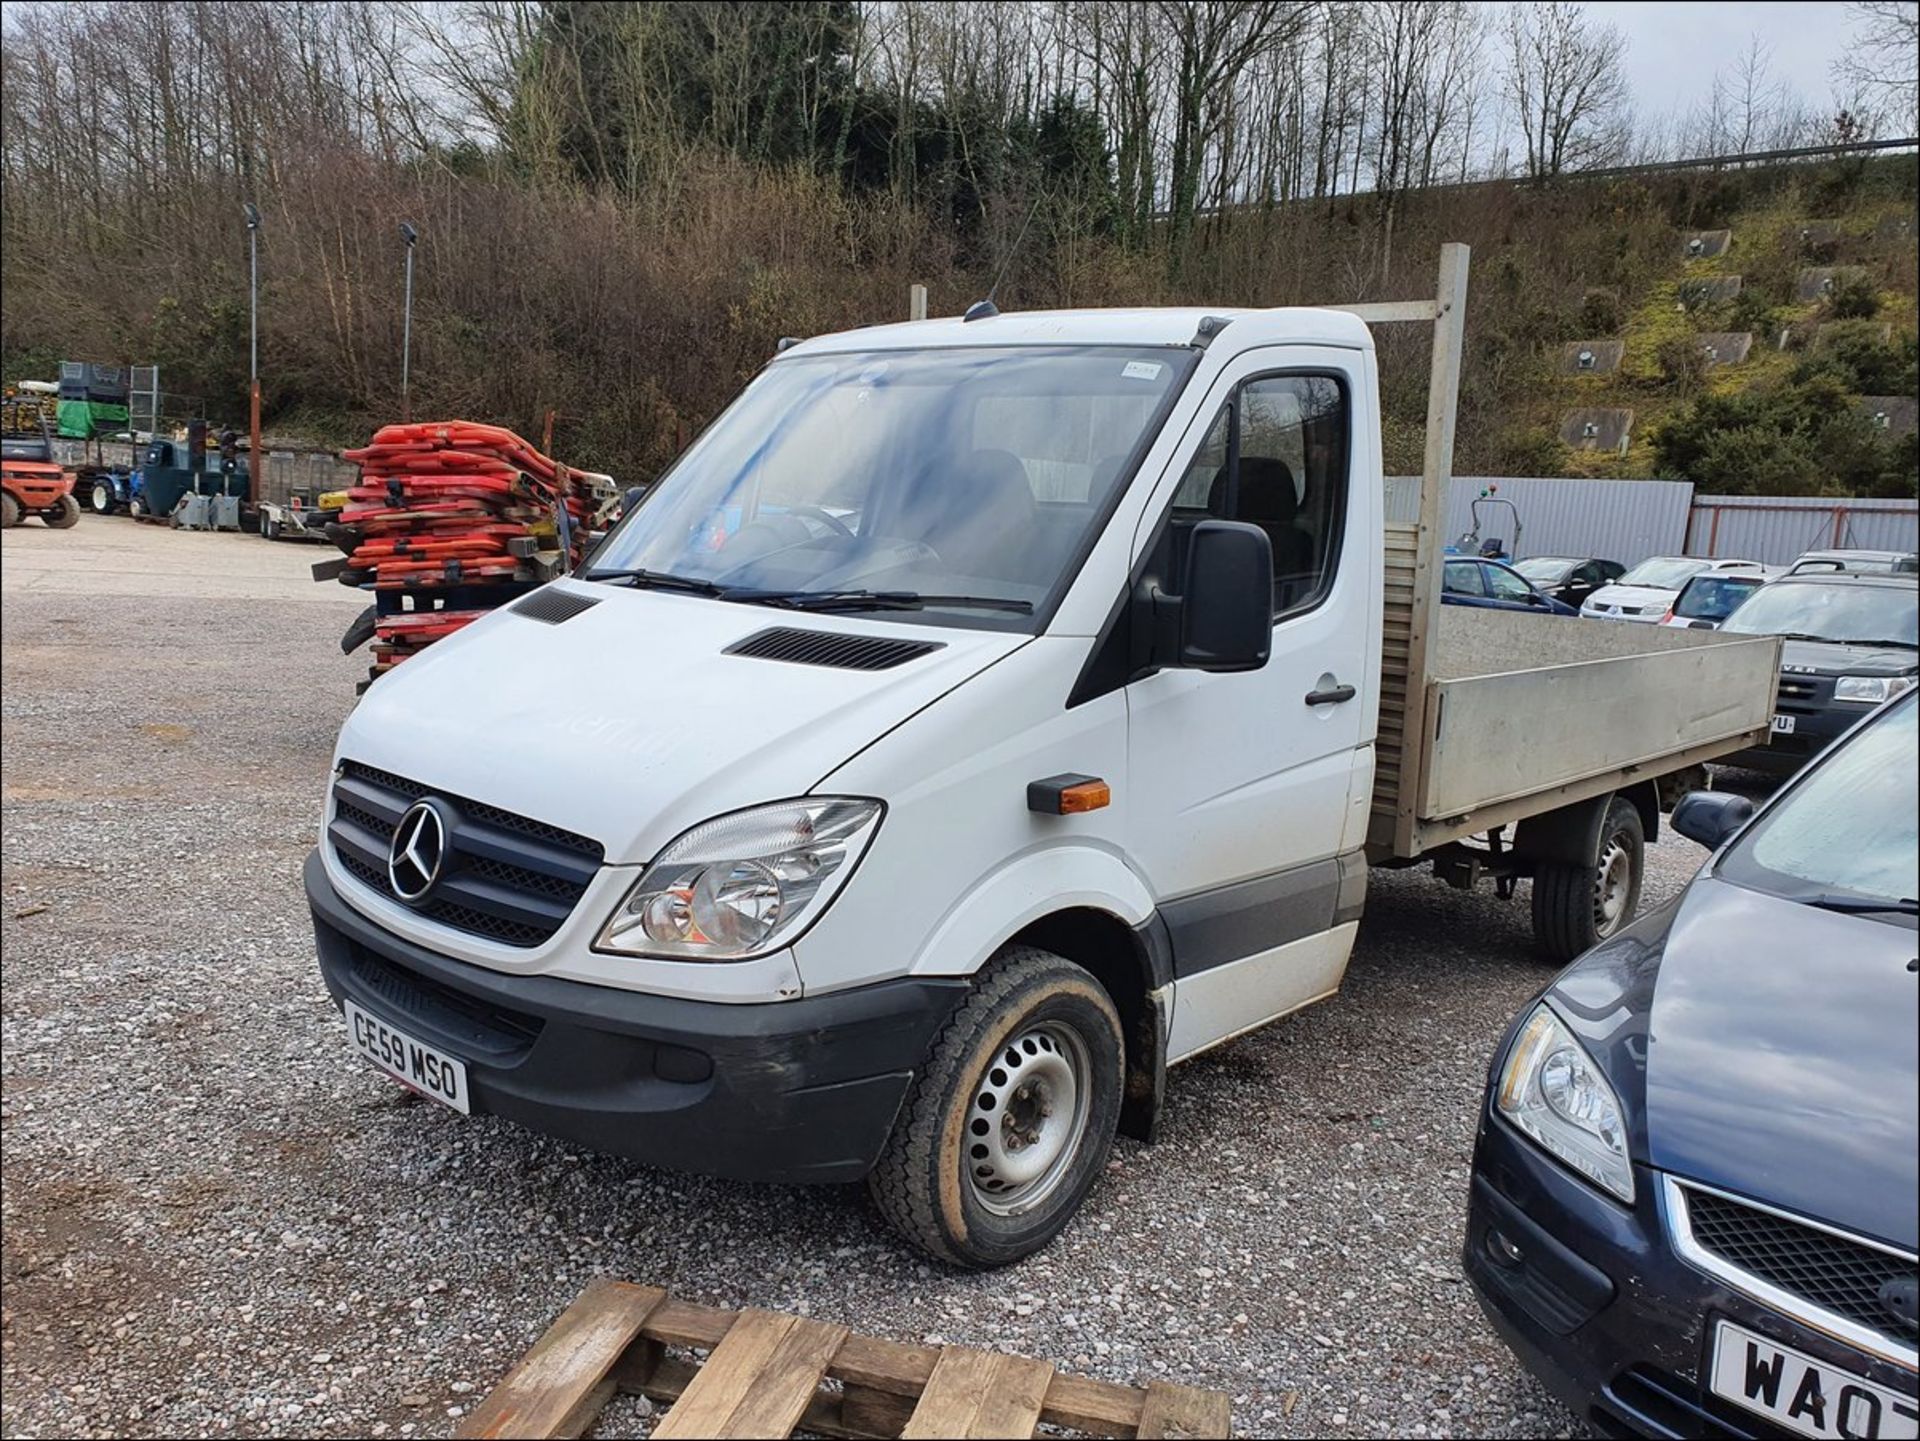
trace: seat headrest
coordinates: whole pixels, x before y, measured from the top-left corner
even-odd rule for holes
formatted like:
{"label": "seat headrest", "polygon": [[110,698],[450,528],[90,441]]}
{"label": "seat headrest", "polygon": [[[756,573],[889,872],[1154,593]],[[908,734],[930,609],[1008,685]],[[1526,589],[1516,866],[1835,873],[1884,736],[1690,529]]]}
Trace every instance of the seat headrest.
{"label": "seat headrest", "polygon": [[[1238,519],[1264,525],[1281,526],[1292,524],[1298,512],[1298,496],[1290,466],[1276,458],[1243,456],[1240,460],[1239,509]],[[1218,515],[1224,505],[1228,471],[1224,464],[1217,472],[1209,490],[1208,509]]]}

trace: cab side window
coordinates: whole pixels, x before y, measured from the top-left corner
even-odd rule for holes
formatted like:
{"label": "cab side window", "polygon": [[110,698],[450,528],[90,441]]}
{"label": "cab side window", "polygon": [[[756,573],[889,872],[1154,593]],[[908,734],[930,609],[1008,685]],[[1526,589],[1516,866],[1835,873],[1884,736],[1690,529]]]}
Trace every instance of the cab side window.
{"label": "cab side window", "polygon": [[1481,598],[1486,597],[1486,589],[1482,577],[1482,567],[1475,561],[1449,561],[1444,565],[1443,582],[1443,592]]}
{"label": "cab side window", "polygon": [[1486,582],[1493,597],[1501,600],[1526,602],[1531,594],[1531,589],[1520,576],[1500,566],[1489,565],[1483,568]]}
{"label": "cab side window", "polygon": [[1343,529],[1348,478],[1348,402],[1340,382],[1328,376],[1279,375],[1244,381],[1216,418],[1174,496],[1170,532],[1182,534],[1201,518],[1229,519],[1255,524],[1267,533],[1273,550],[1275,618],[1311,608],[1325,596],[1333,581]]}

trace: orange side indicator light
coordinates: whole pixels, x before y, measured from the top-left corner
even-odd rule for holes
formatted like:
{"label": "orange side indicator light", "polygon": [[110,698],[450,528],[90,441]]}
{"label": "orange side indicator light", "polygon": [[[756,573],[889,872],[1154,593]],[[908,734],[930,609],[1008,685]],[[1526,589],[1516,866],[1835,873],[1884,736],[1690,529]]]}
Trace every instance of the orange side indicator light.
{"label": "orange side indicator light", "polygon": [[1103,779],[1076,773],[1067,773],[1032,782],[1027,786],[1027,802],[1029,810],[1043,814],[1079,814],[1107,807],[1111,802],[1111,788]]}

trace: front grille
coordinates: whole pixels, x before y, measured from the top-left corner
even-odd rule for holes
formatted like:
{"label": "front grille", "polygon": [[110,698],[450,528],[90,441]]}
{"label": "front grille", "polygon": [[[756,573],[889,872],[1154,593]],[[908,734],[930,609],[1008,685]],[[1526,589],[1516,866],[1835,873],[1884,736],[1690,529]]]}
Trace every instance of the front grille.
{"label": "front grille", "polygon": [[347,760],[334,784],[334,814],[327,829],[337,859],[358,881],[395,900],[386,865],[393,831],[410,805],[430,793],[453,814],[442,873],[425,899],[412,905],[421,915],[458,930],[517,947],[535,947],[550,938],[566,920],[605,858],[601,844],[548,823],[429,788],[420,782]]}
{"label": "front grille", "polygon": [[1777,692],[1777,710],[1802,715],[1816,713],[1830,694],[1833,681],[1829,678],[1802,677],[1782,675],[1779,681]]}
{"label": "front grille", "polygon": [[1708,1192],[1686,1187],[1684,1191],[1688,1219],[1694,1241],[1704,1250],[1748,1274],[1826,1310],[1893,1339],[1912,1344],[1920,1335],[1913,1321],[1898,1321],[1881,1301],[1880,1290],[1890,1281],[1920,1277],[1915,1260]]}
{"label": "front grille", "polygon": [[397,1016],[448,1037],[469,1056],[484,1057],[497,1064],[526,1055],[546,1024],[540,1017],[513,1010],[443,984],[427,976],[396,966],[355,943],[350,950],[349,964],[357,981]]}

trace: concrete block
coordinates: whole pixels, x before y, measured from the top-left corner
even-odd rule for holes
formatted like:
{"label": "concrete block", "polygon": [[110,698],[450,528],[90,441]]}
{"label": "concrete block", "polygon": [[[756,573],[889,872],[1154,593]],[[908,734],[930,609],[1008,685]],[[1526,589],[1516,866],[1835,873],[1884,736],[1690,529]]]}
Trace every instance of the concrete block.
{"label": "concrete block", "polygon": [[1574,449],[1625,454],[1630,443],[1634,413],[1632,409],[1585,407],[1568,411],[1560,426],[1560,440]]}
{"label": "concrete block", "polygon": [[1796,228],[1796,236],[1800,252],[1811,259],[1830,259],[1837,251],[1843,238],[1843,233],[1835,222],[1810,219]]}
{"label": "concrete block", "polygon": [[1730,245],[1731,232],[1727,229],[1691,232],[1682,236],[1682,253],[1684,258],[1691,259],[1715,258],[1725,254]]}
{"label": "concrete block", "polygon": [[1920,401],[1912,396],[1901,395],[1897,396],[1863,396],[1854,404],[1857,411],[1864,414],[1878,427],[1896,438],[1912,434],[1920,424]]}
{"label": "concrete block", "polygon": [[1687,309],[1692,310],[1706,305],[1730,301],[1740,294],[1743,282],[1741,276],[1712,276],[1683,280],[1679,288],[1680,303]]}
{"label": "concrete block", "polygon": [[1865,279],[1866,273],[1861,267],[1815,267],[1801,270],[1796,280],[1795,299],[1803,303],[1821,300],[1835,289],[1853,279]]}
{"label": "concrete block", "polygon": [[1696,335],[1695,339],[1704,354],[1708,368],[1740,364],[1746,360],[1753,343],[1752,332],[1708,332]]}
{"label": "concrete block", "polygon": [[1562,348],[1561,371],[1568,373],[1605,374],[1617,371],[1623,356],[1624,342],[1616,338],[1567,342]]}

